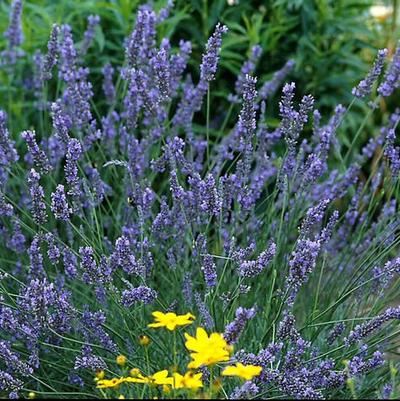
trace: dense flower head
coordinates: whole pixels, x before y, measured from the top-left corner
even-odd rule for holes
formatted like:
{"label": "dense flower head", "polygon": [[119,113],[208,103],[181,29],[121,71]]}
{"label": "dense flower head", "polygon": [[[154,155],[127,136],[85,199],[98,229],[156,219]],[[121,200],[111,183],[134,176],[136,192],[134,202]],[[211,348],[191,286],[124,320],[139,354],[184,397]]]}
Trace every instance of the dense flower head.
{"label": "dense flower head", "polygon": [[374,318],[370,321],[356,326],[349,334],[345,339],[345,343],[349,346],[359,341],[361,341],[370,335],[384,324],[389,321],[394,319],[399,320],[400,318],[400,307],[392,307],[387,309],[384,313]]}
{"label": "dense flower head", "polygon": [[4,36],[7,40],[8,48],[0,53],[2,59],[0,64],[4,64],[9,66],[13,66],[18,61],[16,60],[24,54],[19,48],[23,42],[24,37],[23,36],[22,25],[21,21],[23,4],[22,0],[13,0],[10,11],[10,19],[8,29],[4,32]]}
{"label": "dense flower head", "polygon": [[14,0],[12,4],[11,14],[11,18],[9,27],[4,35],[9,41],[9,46],[12,48],[21,45],[23,40],[23,36],[21,24],[22,6],[22,0]]}

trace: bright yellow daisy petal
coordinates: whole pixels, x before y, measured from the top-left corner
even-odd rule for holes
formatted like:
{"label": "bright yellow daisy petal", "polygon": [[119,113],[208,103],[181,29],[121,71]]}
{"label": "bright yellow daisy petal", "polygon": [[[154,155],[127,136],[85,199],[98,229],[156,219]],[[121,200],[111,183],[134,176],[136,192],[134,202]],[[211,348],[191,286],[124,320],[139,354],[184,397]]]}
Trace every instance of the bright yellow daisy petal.
{"label": "bright yellow daisy petal", "polygon": [[261,366],[249,365],[244,365],[241,363],[236,363],[236,365],[228,366],[223,370],[222,375],[225,376],[235,376],[240,377],[246,380],[250,380],[259,375],[261,374],[262,368]]}

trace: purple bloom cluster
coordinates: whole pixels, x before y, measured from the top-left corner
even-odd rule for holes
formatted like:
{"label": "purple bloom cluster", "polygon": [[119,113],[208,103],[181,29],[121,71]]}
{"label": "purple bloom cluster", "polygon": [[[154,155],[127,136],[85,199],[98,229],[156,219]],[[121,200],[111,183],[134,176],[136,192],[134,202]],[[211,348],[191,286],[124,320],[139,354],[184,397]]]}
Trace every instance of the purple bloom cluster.
{"label": "purple bloom cluster", "polygon": [[256,311],[255,307],[248,309],[241,307],[239,307],[235,313],[235,319],[225,327],[224,337],[228,344],[234,344],[238,341],[240,336],[244,330],[246,324],[248,320],[252,319],[256,315]]}
{"label": "purple bloom cluster", "polygon": [[54,24],[51,32],[47,47],[48,51],[44,59],[41,72],[41,80],[45,81],[46,80],[50,80],[52,77],[52,68],[56,65],[58,56],[59,46],[58,40],[60,29],[58,25]]}
{"label": "purple bloom cluster", "polygon": [[47,220],[47,216],[45,200],[44,191],[43,187],[39,184],[40,176],[34,169],[31,169],[29,173],[27,181],[28,183],[31,199],[32,204],[31,209],[32,216],[35,222],[39,225],[45,224]]}
{"label": "purple bloom cluster", "polygon": [[387,97],[391,95],[395,89],[399,87],[400,83],[400,41],[397,46],[391,62],[387,70],[383,81],[378,88],[378,91],[381,96]]}
{"label": "purple bloom cluster", "polygon": [[276,244],[272,242],[267,249],[260,254],[257,259],[253,261],[239,260],[238,272],[241,277],[254,277],[258,275],[263,271],[264,271],[269,264],[273,258],[276,252]]}
{"label": "purple bloom cluster", "polygon": [[95,30],[98,25],[99,25],[100,21],[100,17],[97,15],[89,15],[87,19],[88,26],[84,34],[84,38],[80,48],[80,55],[83,56],[86,54],[93,40],[95,34]]}
{"label": "purple bloom cluster", "polygon": [[362,80],[352,91],[353,95],[359,98],[362,98],[367,96],[371,93],[373,85],[380,75],[384,66],[384,62],[388,52],[386,48],[379,51],[374,64],[365,79]]}
{"label": "purple bloom cluster", "polygon": [[22,9],[23,5],[22,0],[14,0],[11,7],[10,14],[10,21],[8,29],[4,32],[4,36],[7,40],[8,44],[8,48],[0,53],[1,58],[0,65],[4,64],[8,66],[12,66],[15,65],[19,57],[22,57],[23,53],[19,48],[23,41],[23,36],[21,20],[22,14]]}
{"label": "purple bloom cluster", "polygon": [[150,304],[154,302],[157,297],[157,292],[148,287],[144,286],[139,286],[139,287],[128,290],[123,291],[121,299],[121,303],[124,307],[128,308],[132,306],[135,302],[141,302],[145,304]]}
{"label": "purple bloom cluster", "polygon": [[387,322],[394,319],[399,320],[400,318],[400,307],[389,308],[383,313],[374,318],[368,322],[356,326],[349,334],[345,339],[346,346],[349,346],[355,343],[363,340],[372,334],[376,331],[383,325]]}
{"label": "purple bloom cluster", "polygon": [[51,166],[47,157],[44,151],[40,149],[37,143],[35,131],[25,131],[21,133],[22,138],[26,141],[27,147],[28,147],[29,155],[33,160],[35,166],[39,171],[39,173],[44,174],[48,173],[51,169]]}
{"label": "purple bloom cluster", "polygon": [[201,65],[200,66],[200,77],[201,81],[205,82],[209,82],[214,80],[219,58],[219,53],[222,43],[222,35],[228,31],[227,27],[218,23],[213,34],[209,39],[206,46],[206,50],[203,56]]}
{"label": "purple bloom cluster", "polygon": [[64,186],[60,184],[56,189],[51,195],[51,210],[54,214],[55,218],[64,221],[68,221],[72,212],[67,202]]}

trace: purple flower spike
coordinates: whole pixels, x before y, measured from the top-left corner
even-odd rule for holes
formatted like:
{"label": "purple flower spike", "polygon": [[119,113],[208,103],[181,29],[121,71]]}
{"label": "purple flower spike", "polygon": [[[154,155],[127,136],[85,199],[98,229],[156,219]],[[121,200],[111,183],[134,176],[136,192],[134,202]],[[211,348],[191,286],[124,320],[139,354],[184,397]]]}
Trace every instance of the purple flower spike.
{"label": "purple flower spike", "polygon": [[55,192],[51,194],[51,210],[54,214],[55,218],[64,221],[68,221],[71,215],[72,211],[68,205],[65,193],[64,186],[62,185],[58,185]]}

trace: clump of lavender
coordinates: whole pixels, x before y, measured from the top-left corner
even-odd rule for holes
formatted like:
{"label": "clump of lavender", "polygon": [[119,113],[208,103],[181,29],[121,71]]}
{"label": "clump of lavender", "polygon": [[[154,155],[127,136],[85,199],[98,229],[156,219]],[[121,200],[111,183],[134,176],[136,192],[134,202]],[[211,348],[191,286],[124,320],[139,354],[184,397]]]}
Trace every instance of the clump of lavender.
{"label": "clump of lavender", "polygon": [[[313,96],[296,94],[296,84],[285,82],[295,64],[291,59],[266,82],[259,60],[263,48],[256,44],[243,64],[237,63],[239,74],[227,91],[236,95],[214,94],[212,82],[217,79],[227,28],[218,23],[207,42],[197,74],[190,60],[192,42],[160,37],[158,26],[173,12],[171,1],[157,13],[150,3],[139,6],[133,29],[125,43],[125,63],[118,66],[118,55],[93,69],[84,62],[101,20],[89,15],[86,32],[80,38],[70,25],[53,25],[45,56],[38,52],[21,59],[21,0],[12,4],[1,68],[6,72],[14,65],[13,93],[24,92],[25,129],[18,140],[13,106],[0,116],[0,392],[11,397],[23,396],[26,389],[43,392],[99,395],[92,377],[97,369],[112,372],[115,355],[122,354],[146,375],[172,362],[168,333],[148,331],[149,318],[154,311],[196,314],[193,326],[220,333],[233,350],[229,364],[237,362],[260,366],[262,373],[238,386],[234,379],[224,377],[223,395],[235,399],[264,397],[304,399],[347,398],[353,382],[362,395],[376,394],[391,376],[382,354],[393,346],[393,322],[400,319],[399,307],[389,307],[399,283],[397,178],[400,170],[400,154],[397,135],[400,112],[392,110],[380,133],[369,140],[358,155],[342,156],[342,124],[351,106],[337,105],[328,117],[315,108]],[[398,50],[383,73],[386,50],[380,51],[368,75],[352,90],[355,97],[373,96],[372,89],[378,79],[378,95],[388,97],[399,87]],[[211,369],[202,366],[204,389],[213,387],[215,396],[223,396],[211,382]],[[278,119],[272,119],[272,98],[282,88]],[[153,341],[150,350],[136,340],[145,333]],[[179,373],[187,370],[187,358],[177,358]],[[350,124],[345,131],[351,138],[353,128]],[[104,76],[92,81],[100,70]],[[25,78],[33,72],[34,81]]]}

